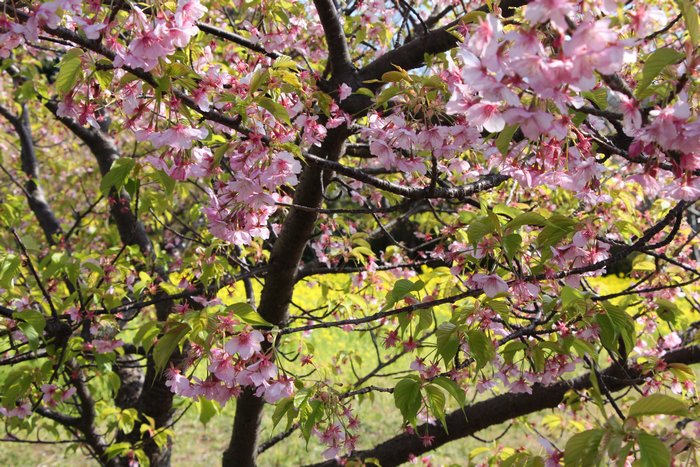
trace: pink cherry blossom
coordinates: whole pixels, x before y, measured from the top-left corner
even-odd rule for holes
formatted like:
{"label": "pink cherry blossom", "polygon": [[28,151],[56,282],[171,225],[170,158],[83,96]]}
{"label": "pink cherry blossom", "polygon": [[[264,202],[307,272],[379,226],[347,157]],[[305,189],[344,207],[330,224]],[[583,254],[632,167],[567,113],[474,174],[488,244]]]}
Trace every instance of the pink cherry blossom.
{"label": "pink cherry blossom", "polygon": [[554,26],[561,30],[566,30],[568,26],[565,18],[575,10],[575,4],[569,0],[535,0],[528,3],[525,9],[525,16],[527,20],[537,23],[551,21]]}
{"label": "pink cherry blossom", "polygon": [[501,277],[496,274],[491,274],[487,275],[478,273],[471,277],[471,281],[479,287],[483,289],[484,293],[489,297],[492,298],[499,294],[507,292],[509,289],[508,285]]}
{"label": "pink cherry blossom", "polygon": [[209,131],[205,128],[198,128],[187,127],[181,124],[178,124],[162,132],[155,132],[147,138],[155,148],[160,148],[164,146],[168,146],[177,149],[190,149],[194,141],[200,140],[206,137]]}
{"label": "pink cherry blossom", "polygon": [[229,355],[233,355],[237,354],[244,360],[248,360],[257,352],[261,351],[261,342],[264,341],[264,337],[260,331],[254,330],[248,332],[242,332],[236,335],[225,344],[224,348]]}
{"label": "pink cherry blossom", "polygon": [[265,389],[264,397],[265,401],[272,404],[275,403],[281,399],[291,396],[294,391],[294,382],[292,379],[285,376],[281,376],[277,380],[273,380]]}
{"label": "pink cherry blossom", "polygon": [[471,106],[465,113],[468,120],[479,129],[483,129],[489,132],[500,132],[505,126],[505,121],[500,111],[500,104],[496,102],[482,101]]}
{"label": "pink cherry blossom", "polygon": [[341,102],[348,98],[352,93],[352,88],[345,83],[343,83],[339,86],[338,93],[338,100]]}

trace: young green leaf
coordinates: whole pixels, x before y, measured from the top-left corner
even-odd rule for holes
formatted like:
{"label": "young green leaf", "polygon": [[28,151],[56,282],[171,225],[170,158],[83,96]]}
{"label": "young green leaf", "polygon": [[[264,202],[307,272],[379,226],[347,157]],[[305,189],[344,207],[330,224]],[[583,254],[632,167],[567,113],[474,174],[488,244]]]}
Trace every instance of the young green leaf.
{"label": "young green leaf", "polygon": [[170,328],[164,335],[159,338],[154,347],[153,352],[153,358],[157,372],[161,372],[166,366],[171,356],[181,341],[190,330],[190,326],[185,323],[178,323],[178,324]]}
{"label": "young green leaf", "polygon": [[400,411],[404,419],[415,426],[417,414],[421,407],[422,403],[420,382],[410,378],[404,378],[398,382],[394,389],[394,399],[395,405]]}
{"label": "young green leaf", "polygon": [[277,119],[287,124],[291,124],[290,118],[286,108],[277,102],[265,96],[261,96],[256,98],[256,102],[262,107],[273,115]]}
{"label": "young green leaf", "polygon": [[59,71],[56,77],[55,88],[61,94],[65,94],[72,90],[82,74],[82,62],[81,58],[83,53],[82,49],[74,48],[63,55],[59,67]]}
{"label": "young green leaf", "polygon": [[652,394],[640,398],[629,408],[628,417],[636,417],[661,414],[681,416],[686,416],[688,413],[688,408],[685,402],[670,396],[662,394]]}
{"label": "young green leaf", "polygon": [[681,60],[685,55],[670,48],[666,47],[655,50],[649,57],[648,56],[643,66],[641,79],[635,91],[635,96],[639,96],[660,74],[665,67],[669,65],[674,64]]}
{"label": "young green leaf", "polygon": [[573,435],[566,444],[564,458],[565,465],[568,467],[585,467],[598,465],[598,460],[600,456],[598,451],[601,440],[605,432],[600,429],[592,429]]}
{"label": "young green leaf", "polygon": [[134,159],[124,157],[116,160],[112,165],[109,171],[103,177],[100,184],[100,191],[106,196],[112,188],[118,189],[122,187],[125,181],[135,165]]}
{"label": "young green leaf", "polygon": [[249,304],[243,302],[230,305],[226,308],[228,311],[232,311],[239,319],[248,324],[255,326],[263,326],[272,327],[273,325],[267,321]]}
{"label": "young green leaf", "polygon": [[697,2],[692,2],[689,0],[680,0],[679,5],[692,46],[696,48],[700,45],[700,21],[695,4]]}
{"label": "young green leaf", "polygon": [[638,433],[638,441],[640,449],[640,467],[666,467],[672,465],[671,460],[671,453],[664,443],[655,436],[645,433]]}

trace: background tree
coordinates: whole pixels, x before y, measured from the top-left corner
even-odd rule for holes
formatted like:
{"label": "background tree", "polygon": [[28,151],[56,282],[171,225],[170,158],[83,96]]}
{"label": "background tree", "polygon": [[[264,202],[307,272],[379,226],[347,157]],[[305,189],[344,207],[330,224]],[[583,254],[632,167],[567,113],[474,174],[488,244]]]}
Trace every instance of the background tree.
{"label": "background tree", "polygon": [[[582,465],[639,460],[643,466],[697,461],[698,412],[692,364],[700,362],[696,200],[700,199],[699,22],[692,1],[506,0],[483,5],[459,1],[275,1],[81,2],[58,0],[43,3],[1,2],[0,30],[3,199],[0,268],[0,373],[3,377],[0,410],[7,442],[71,443],[103,465],[170,465],[177,422],[192,405],[205,423],[226,404],[235,404],[231,438],[222,456],[224,466],[255,466],[257,455],[294,435],[325,446],[323,465],[396,465],[505,421],[538,434],[542,448],[508,437],[509,449],[493,453],[490,462]],[[361,436],[363,405],[378,403],[401,414],[402,426],[385,426],[380,436]],[[561,408],[563,429],[543,429],[535,413]],[[277,431],[260,434],[263,417],[270,417]]]}

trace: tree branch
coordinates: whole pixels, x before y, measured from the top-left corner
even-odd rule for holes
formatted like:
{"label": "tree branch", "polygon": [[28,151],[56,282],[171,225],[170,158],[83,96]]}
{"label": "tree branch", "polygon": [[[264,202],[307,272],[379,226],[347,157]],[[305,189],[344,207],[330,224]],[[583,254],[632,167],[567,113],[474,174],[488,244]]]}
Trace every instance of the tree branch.
{"label": "tree branch", "polygon": [[352,74],[354,70],[342,24],[341,24],[339,15],[332,0],[314,0],[314,4],[320,19],[325,35],[328,51],[329,59],[332,68],[333,76],[338,83],[342,83],[347,75]]}
{"label": "tree branch", "polygon": [[[450,50],[459,44],[459,38],[450,32],[453,27],[460,23],[461,19],[438,29],[433,30],[425,34],[418,36],[410,42],[381,56],[363,68],[359,71],[360,81],[366,81],[381,78],[384,73],[395,70],[397,66],[406,70],[414,69],[424,65],[424,55],[435,55]],[[515,9],[528,3],[528,0],[501,0],[500,5],[503,17],[512,17]],[[489,11],[483,6],[476,11]]]}
{"label": "tree branch", "polygon": [[[407,461],[410,455],[416,456],[435,449],[449,442],[466,437],[491,426],[497,425],[521,416],[556,407],[563,402],[566,392],[573,389],[578,391],[591,388],[591,375],[587,373],[575,379],[561,382],[548,386],[534,385],[531,394],[521,393],[516,394],[508,393],[482,401],[453,412],[446,417],[447,432],[441,425],[423,424],[416,429],[414,434],[402,433],[368,450],[362,451],[341,460],[346,462],[350,459],[376,459],[378,463],[372,461],[368,465],[395,466]],[[625,389],[645,376],[639,369],[614,365],[600,372],[600,377],[604,380],[609,391],[616,392]],[[700,363],[700,346],[695,345],[667,353],[661,360],[667,364],[674,363],[693,364]],[[337,460],[331,460],[313,465],[313,467],[326,467],[343,465]],[[428,434],[435,437],[430,445],[426,446],[417,434]]]}
{"label": "tree branch", "polygon": [[460,188],[427,187],[419,188],[402,186],[368,174],[361,170],[315,156],[311,154],[305,154],[303,158],[313,164],[320,165],[341,174],[383,190],[412,199],[434,199],[438,198],[462,200],[479,192],[494,188],[511,177],[499,174],[489,174],[477,181]]}
{"label": "tree branch", "polygon": [[275,52],[268,51],[263,47],[257,43],[251,41],[239,35],[213,26],[202,22],[198,22],[197,27],[204,32],[239,45],[254,51],[265,55],[273,59],[279,58],[281,55]]}
{"label": "tree branch", "polygon": [[16,116],[0,104],[0,114],[8,120],[13,126],[18,135],[21,148],[20,154],[22,170],[27,177],[24,187],[24,192],[30,207],[41,227],[50,245],[56,244],[54,236],[62,231],[60,223],[47,202],[42,188],[39,183],[39,172],[34,143],[32,136],[28,110],[26,104],[22,106],[22,116]]}

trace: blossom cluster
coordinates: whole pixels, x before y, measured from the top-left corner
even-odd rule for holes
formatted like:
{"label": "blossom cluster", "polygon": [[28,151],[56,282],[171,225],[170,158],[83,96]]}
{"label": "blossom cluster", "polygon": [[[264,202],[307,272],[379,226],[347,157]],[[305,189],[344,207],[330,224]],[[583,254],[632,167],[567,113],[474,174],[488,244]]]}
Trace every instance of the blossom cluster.
{"label": "blossom cluster", "polygon": [[178,368],[172,367],[166,370],[167,385],[175,394],[196,399],[200,396],[216,401],[223,407],[231,397],[237,397],[245,387],[254,388],[256,396],[263,397],[267,403],[273,403],[292,394],[294,389],[293,379],[279,374],[277,366],[273,363],[267,354],[263,353],[261,344],[265,338],[259,330],[248,330],[237,333],[220,348],[212,348],[209,354],[208,376],[203,380],[195,376],[188,378]]}

